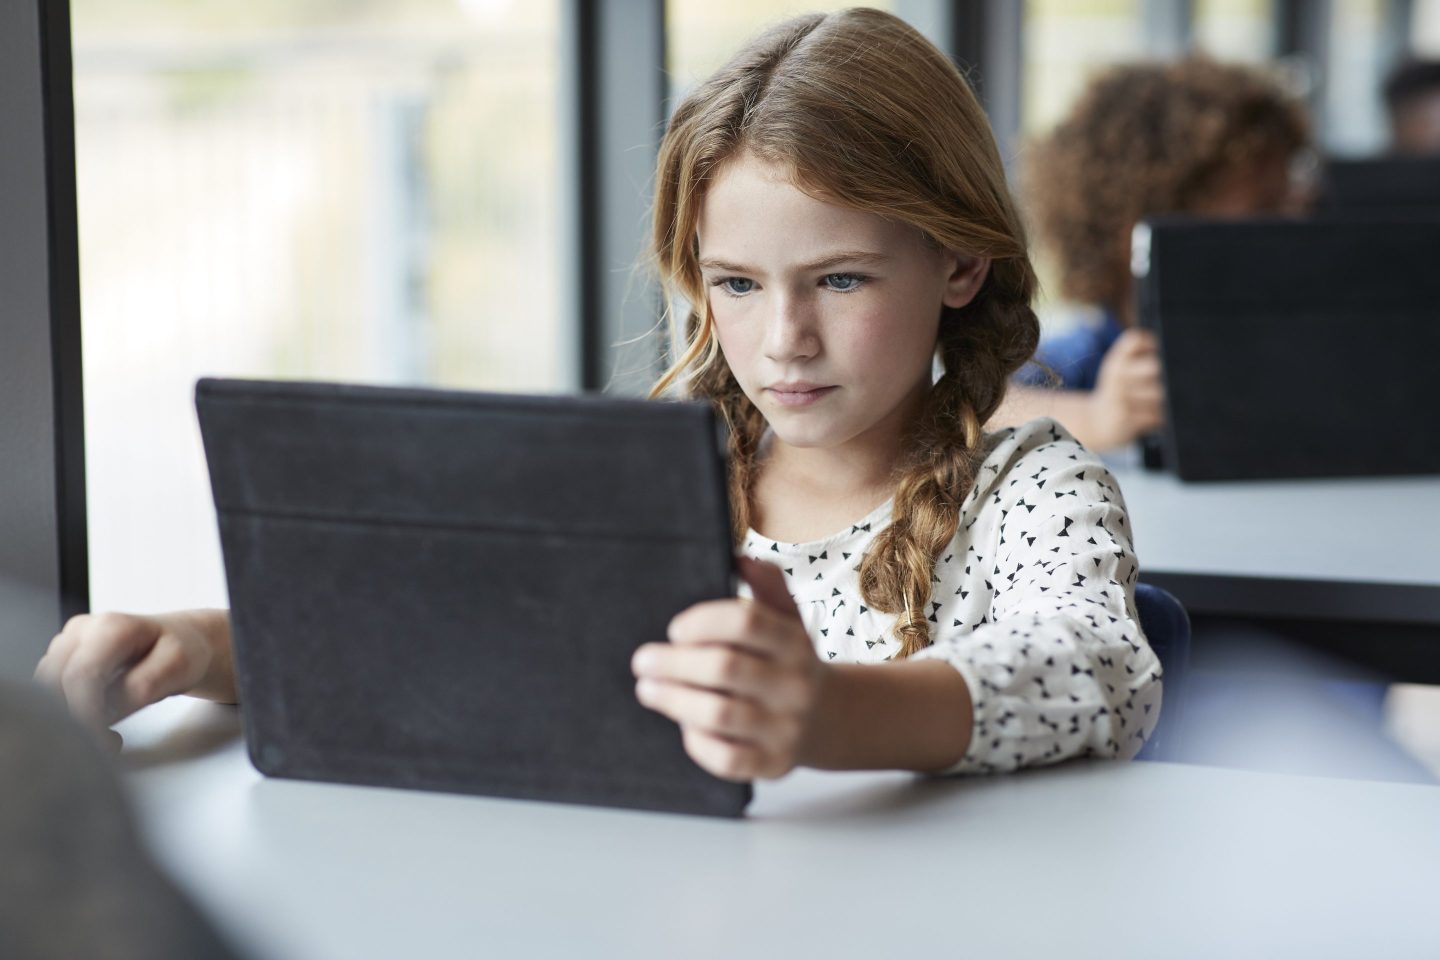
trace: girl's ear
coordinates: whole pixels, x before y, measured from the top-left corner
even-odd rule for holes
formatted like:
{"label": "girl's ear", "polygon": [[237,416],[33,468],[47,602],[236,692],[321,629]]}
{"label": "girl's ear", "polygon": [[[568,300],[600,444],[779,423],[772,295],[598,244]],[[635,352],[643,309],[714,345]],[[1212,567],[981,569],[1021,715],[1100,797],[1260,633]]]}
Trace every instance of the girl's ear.
{"label": "girl's ear", "polygon": [[944,306],[954,308],[962,307],[971,302],[978,293],[988,275],[991,261],[985,258],[973,257],[947,252],[946,260],[949,270],[942,299]]}

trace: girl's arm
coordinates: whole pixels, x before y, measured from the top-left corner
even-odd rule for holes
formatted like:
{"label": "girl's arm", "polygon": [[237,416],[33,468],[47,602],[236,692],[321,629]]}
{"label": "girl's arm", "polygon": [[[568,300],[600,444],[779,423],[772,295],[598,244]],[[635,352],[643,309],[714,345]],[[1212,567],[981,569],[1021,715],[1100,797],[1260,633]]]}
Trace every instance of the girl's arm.
{"label": "girl's arm", "polygon": [[964,758],[973,733],[973,708],[969,688],[961,675],[948,664],[920,660],[881,664],[832,664],[818,705],[815,732],[799,759],[799,765],[831,770],[896,769],[931,772],[949,768]]}
{"label": "girl's arm", "polygon": [[636,652],[637,695],[642,703],[680,723],[687,751],[701,766],[726,779],[777,778],[799,764],[832,769],[895,768],[931,772],[989,772],[1054,762],[1075,756],[1130,757],[1140,750],[1159,716],[1159,665],[1138,627],[1132,601],[1137,569],[1122,501],[1104,465],[1054,428],[1030,432],[1031,450],[1016,457],[984,497],[972,497],[963,521],[986,509],[1003,518],[992,544],[979,544],[972,564],[995,571],[984,583],[994,593],[978,625],[940,611],[931,645],[903,663],[840,666],[818,660],[778,568],[742,557],[741,569],[756,599],[699,603],[672,620],[669,644],[648,644]]}
{"label": "girl's arm", "polygon": [[1000,519],[990,543],[976,543],[967,562],[984,572],[991,597],[981,621],[946,629],[945,622],[974,619],[974,612],[938,610],[939,629],[932,644],[912,657],[912,661],[943,660],[963,676],[974,700],[974,731],[967,756],[945,772],[992,772],[1054,762],[1076,756],[1132,758],[1143,746],[1158,719],[1161,695],[1159,662],[1140,629],[1132,595],[1138,572],[1128,520],[1117,484],[1101,462],[1061,433],[1034,430],[994,487],[994,499],[983,497],[966,512],[974,523],[981,512]]}
{"label": "girl's arm", "polygon": [[950,767],[964,756],[970,743],[973,711],[965,679],[948,664],[913,662],[869,665],[831,664],[819,660],[778,567],[743,557],[739,569],[753,591],[754,600],[732,599],[697,604],[675,618],[669,632],[671,643],[645,644],[634,656],[638,700],[680,724],[686,749],[697,763],[717,776],[740,780],[780,777],[799,765],[830,769],[907,769],[924,772]]}

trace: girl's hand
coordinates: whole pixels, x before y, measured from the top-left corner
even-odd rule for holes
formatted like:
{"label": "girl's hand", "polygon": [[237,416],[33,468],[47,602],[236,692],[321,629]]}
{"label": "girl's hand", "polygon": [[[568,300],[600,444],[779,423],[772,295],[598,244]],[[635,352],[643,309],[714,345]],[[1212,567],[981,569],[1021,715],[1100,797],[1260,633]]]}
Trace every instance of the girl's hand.
{"label": "girl's hand", "polygon": [[36,680],[59,691],[73,715],[103,737],[111,747],[118,749],[122,739],[108,727],[144,706],[181,692],[226,702],[236,702],[228,616],[224,612],[196,610],[148,616],[108,613],[73,616],[51,643],[35,672]]}
{"label": "girl's hand", "polygon": [[1102,360],[1095,388],[1090,397],[1090,434],[1085,441],[1101,451],[1131,443],[1140,435],[1162,427],[1164,420],[1164,389],[1156,339],[1149,330],[1131,328],[1122,333]]}
{"label": "girl's hand", "polygon": [[832,669],[817,657],[777,566],[741,557],[738,570],[752,589],[755,600],[731,599],[700,603],[675,616],[668,628],[670,642],[641,645],[632,660],[640,703],[680,723],[686,752],[704,769],[723,779],[779,778],[801,763],[817,725],[818,705]]}

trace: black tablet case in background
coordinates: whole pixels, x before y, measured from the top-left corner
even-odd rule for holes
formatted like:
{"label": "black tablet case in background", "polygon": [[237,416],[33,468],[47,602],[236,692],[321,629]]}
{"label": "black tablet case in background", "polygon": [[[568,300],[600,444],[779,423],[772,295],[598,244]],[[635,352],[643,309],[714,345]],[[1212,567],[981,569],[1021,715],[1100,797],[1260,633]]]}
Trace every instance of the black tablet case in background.
{"label": "black tablet case in background", "polygon": [[1320,211],[1328,217],[1368,217],[1374,219],[1440,219],[1440,157],[1377,157],[1361,159],[1331,159],[1324,168],[1318,204]]}
{"label": "black tablet case in background", "polygon": [[723,461],[712,413],[705,405],[596,398],[544,398],[318,384],[201,380],[196,394],[229,583],[237,671],[249,749],[257,769],[278,776],[734,816],[743,812],[751,787],[715,779],[687,758],[675,723],[637,705],[629,660],[640,643],[663,640],[670,616],[698,601],[732,595],[733,565]]}
{"label": "black tablet case in background", "polygon": [[1150,222],[1147,255],[1137,254],[1140,324],[1157,331],[1166,381],[1167,420],[1161,435],[1164,464],[1186,480],[1269,479],[1440,473],[1440,251],[1440,220],[1203,221],[1175,218]]}

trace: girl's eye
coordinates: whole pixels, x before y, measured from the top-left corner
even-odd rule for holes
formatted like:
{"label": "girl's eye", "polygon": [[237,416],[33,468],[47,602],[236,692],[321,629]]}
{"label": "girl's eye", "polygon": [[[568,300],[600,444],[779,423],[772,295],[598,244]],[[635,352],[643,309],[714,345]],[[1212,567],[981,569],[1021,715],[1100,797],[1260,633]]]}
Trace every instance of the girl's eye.
{"label": "girl's eye", "polygon": [[828,288],[837,292],[850,292],[856,289],[863,283],[865,278],[859,275],[848,273],[833,273],[825,276],[824,281]]}
{"label": "girl's eye", "polygon": [[754,282],[748,278],[736,277],[723,277],[712,281],[712,285],[719,287],[727,293],[733,296],[741,296],[750,292],[754,289]]}

